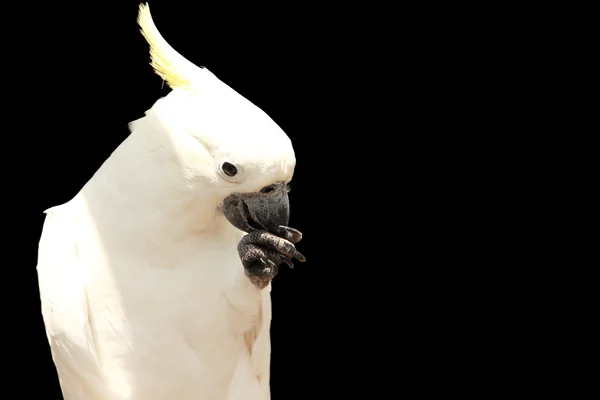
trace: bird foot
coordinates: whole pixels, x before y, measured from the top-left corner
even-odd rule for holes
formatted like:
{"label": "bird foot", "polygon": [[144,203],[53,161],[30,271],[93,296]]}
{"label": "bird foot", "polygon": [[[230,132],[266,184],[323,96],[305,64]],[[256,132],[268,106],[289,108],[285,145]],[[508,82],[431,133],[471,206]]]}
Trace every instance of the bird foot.
{"label": "bird foot", "polygon": [[306,259],[301,253],[297,251],[294,245],[302,239],[302,234],[298,231],[292,228],[280,226],[279,236],[265,230],[256,230],[244,236],[238,245],[238,252],[246,273],[251,282],[260,290],[267,286],[278,272],[279,265],[283,263],[287,264],[291,268],[295,267],[292,260],[294,258],[303,263]]}

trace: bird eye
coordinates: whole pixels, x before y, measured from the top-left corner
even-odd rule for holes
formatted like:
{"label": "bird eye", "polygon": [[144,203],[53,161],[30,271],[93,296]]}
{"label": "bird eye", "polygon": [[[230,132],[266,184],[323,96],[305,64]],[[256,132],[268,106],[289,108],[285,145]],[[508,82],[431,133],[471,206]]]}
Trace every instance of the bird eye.
{"label": "bird eye", "polygon": [[234,177],[238,172],[238,170],[236,166],[228,162],[224,162],[221,167],[224,174],[230,177]]}

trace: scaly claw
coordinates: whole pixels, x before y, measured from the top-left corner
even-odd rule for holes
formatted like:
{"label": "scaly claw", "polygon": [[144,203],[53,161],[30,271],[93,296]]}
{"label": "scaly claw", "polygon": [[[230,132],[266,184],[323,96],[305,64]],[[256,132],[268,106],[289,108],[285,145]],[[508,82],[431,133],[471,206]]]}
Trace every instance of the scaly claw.
{"label": "scaly claw", "polygon": [[238,246],[239,248],[251,243],[270,249],[276,250],[280,254],[289,258],[296,258],[303,263],[306,259],[301,253],[297,251],[293,243],[285,239],[263,230],[255,231],[248,234],[243,237]]}
{"label": "scaly claw", "polygon": [[298,251],[296,250],[295,249],[293,257],[297,259],[301,262],[305,262],[306,260],[305,256]]}
{"label": "scaly claw", "polygon": [[293,244],[297,243],[302,240],[302,233],[299,231],[293,228],[281,225],[279,226],[280,230],[279,234],[285,239],[293,243]]}
{"label": "scaly claw", "polygon": [[267,259],[266,263],[266,266],[264,270],[267,273],[272,273],[273,271],[277,271],[277,266],[271,259]]}
{"label": "scaly claw", "polygon": [[278,236],[265,230],[256,230],[244,236],[238,245],[238,251],[247,276],[258,289],[264,288],[273,278],[278,272],[278,266],[283,263],[294,269],[293,257],[301,262],[305,262],[306,258],[295,248],[293,241],[299,241],[301,238],[301,233],[294,229],[286,227],[282,227],[282,231],[285,236],[291,240]]}
{"label": "scaly claw", "polygon": [[292,260],[286,257],[284,257],[283,259],[282,257],[282,262],[284,262],[286,264],[292,269],[294,268],[294,265]]}

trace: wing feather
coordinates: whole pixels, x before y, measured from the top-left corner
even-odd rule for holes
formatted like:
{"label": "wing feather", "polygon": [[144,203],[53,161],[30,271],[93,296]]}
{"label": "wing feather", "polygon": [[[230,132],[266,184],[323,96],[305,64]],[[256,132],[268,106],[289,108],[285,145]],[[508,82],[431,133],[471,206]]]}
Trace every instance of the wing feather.
{"label": "wing feather", "polygon": [[258,380],[261,392],[264,400],[270,400],[270,387],[269,383],[270,377],[270,359],[271,353],[270,330],[272,314],[271,299],[271,284],[261,292],[261,305],[257,324],[249,331],[245,334],[244,338],[247,349],[250,355],[250,367],[253,374]]}
{"label": "wing feather", "polygon": [[98,400],[108,398],[104,385],[93,332],[91,325],[84,276],[85,271],[80,265],[75,232],[75,219],[71,212],[71,207],[67,204],[47,210],[39,245],[38,262],[37,268],[43,317],[53,359],[56,366],[65,400]]}

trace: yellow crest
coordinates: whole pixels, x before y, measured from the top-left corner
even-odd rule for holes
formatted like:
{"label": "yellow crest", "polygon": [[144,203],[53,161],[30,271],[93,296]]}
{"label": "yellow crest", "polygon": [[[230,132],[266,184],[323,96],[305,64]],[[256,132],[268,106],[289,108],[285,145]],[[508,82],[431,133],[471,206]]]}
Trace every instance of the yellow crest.
{"label": "yellow crest", "polygon": [[178,87],[191,87],[191,81],[195,75],[202,69],[185,58],[171,47],[162,36],[153,22],[148,4],[140,4],[137,22],[140,25],[142,34],[150,46],[151,64],[155,72],[173,88]]}

